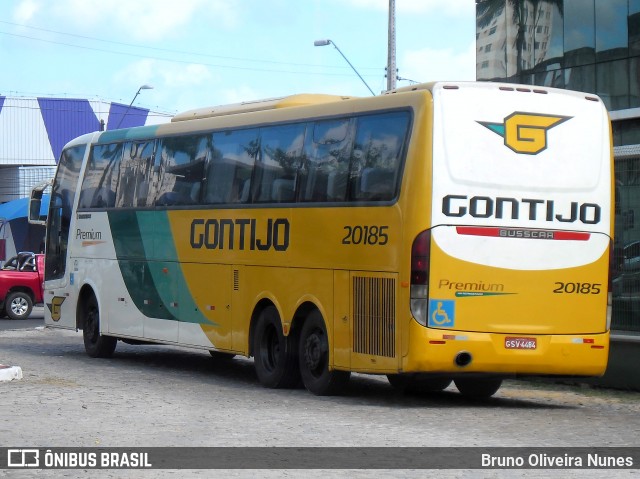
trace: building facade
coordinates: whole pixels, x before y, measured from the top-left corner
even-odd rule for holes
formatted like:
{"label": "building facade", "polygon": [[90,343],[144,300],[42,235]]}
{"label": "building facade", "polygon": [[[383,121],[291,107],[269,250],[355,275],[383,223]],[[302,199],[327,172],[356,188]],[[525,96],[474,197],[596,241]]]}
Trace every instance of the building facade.
{"label": "building facade", "polygon": [[72,139],[83,134],[100,130],[164,123],[170,120],[171,115],[151,111],[147,109],[97,100],[58,98],[31,98],[0,96],[0,204],[28,196],[32,186],[53,177],[58,158],[64,145]]}
{"label": "building facade", "polygon": [[615,182],[615,234],[611,272],[613,303],[611,327],[612,337],[607,373],[594,384],[640,390],[640,374],[636,371],[640,358],[640,0],[476,0],[476,75],[478,80],[519,83],[576,90],[599,95],[609,111],[613,130]]}

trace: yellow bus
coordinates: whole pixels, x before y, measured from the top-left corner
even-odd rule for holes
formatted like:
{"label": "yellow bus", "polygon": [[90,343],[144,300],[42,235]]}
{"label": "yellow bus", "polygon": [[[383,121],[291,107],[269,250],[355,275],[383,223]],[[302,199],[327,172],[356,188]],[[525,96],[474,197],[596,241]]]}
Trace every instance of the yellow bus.
{"label": "yellow bus", "polygon": [[[45,320],[48,327],[82,330],[87,353],[94,358],[113,355],[117,341],[187,346],[210,351],[215,358],[253,357],[259,382],[269,388],[292,387],[300,383],[316,395],[339,393],[353,372],[387,375],[392,386],[408,391],[438,391],[454,383],[462,394],[474,397],[493,396],[504,378],[526,375],[595,376],[605,372],[609,347],[608,268],[612,239],[612,159],[609,121],[603,102],[594,95],[547,88],[494,83],[448,82],[416,85],[371,98],[306,95],[195,110],[175,116],[169,124],[93,133],[73,140],[64,148],[52,187],[46,242]],[[33,190],[31,211],[38,211],[38,192]]]}

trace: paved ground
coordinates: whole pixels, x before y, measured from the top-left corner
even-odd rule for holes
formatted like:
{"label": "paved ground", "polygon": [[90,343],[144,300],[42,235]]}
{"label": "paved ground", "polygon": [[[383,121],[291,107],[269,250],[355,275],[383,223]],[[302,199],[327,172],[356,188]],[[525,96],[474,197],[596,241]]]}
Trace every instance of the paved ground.
{"label": "paved ground", "polygon": [[25,320],[13,320],[6,318],[0,319],[0,331],[18,329],[33,329],[40,326],[44,326],[44,313],[43,306],[35,306],[29,318]]}
{"label": "paved ground", "polygon": [[[480,404],[466,401],[452,389],[430,397],[407,397],[394,392],[383,378],[356,375],[344,397],[318,398],[303,390],[266,390],[258,384],[251,361],[243,358],[224,363],[216,362],[205,352],[155,346],[131,346],[120,343],[113,360],[89,359],[83,351],[81,334],[41,328],[0,332],[0,362],[22,366],[24,379],[0,384],[0,396],[5,407],[0,427],[0,444],[7,447],[226,446],[538,446],[636,446],[640,444],[640,395],[636,393],[510,381],[499,391],[496,398]],[[0,471],[0,477],[247,477],[302,477],[306,479],[334,477],[549,477],[549,471],[300,471],[114,471]],[[562,471],[554,477],[603,477],[603,471]],[[627,471],[608,471],[605,477],[626,477],[632,474]]]}

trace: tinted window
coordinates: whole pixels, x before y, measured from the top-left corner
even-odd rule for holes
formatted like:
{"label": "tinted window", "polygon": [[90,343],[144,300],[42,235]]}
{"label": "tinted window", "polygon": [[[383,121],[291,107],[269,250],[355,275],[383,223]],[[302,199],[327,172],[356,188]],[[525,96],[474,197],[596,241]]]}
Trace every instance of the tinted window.
{"label": "tinted window", "polygon": [[155,142],[153,140],[141,142],[132,142],[125,144],[124,153],[120,168],[120,177],[117,192],[116,207],[143,207],[152,205],[153,191],[153,185],[157,182],[155,172],[153,167]]}
{"label": "tinted window", "polygon": [[629,0],[628,34],[628,38],[630,53],[632,55],[637,55],[640,51],[640,0]]}
{"label": "tinted window", "polygon": [[591,93],[596,93],[595,72],[595,65],[588,65],[579,67],[567,68],[563,71],[565,88],[573,90]]}
{"label": "tinted window", "polygon": [[605,2],[601,1],[595,2],[596,50],[596,61],[602,61],[611,60],[621,58],[628,56],[627,5],[627,0],[606,0]]}
{"label": "tinted window", "polygon": [[551,5],[550,2],[538,2],[536,25],[537,25],[534,36],[534,61],[536,70],[550,70],[562,67],[564,38],[563,31],[563,16],[557,5]]}
{"label": "tinted window", "polygon": [[93,148],[84,180],[80,208],[135,207],[267,203],[377,201],[391,201],[397,196],[405,146],[411,115],[403,111],[249,129],[169,137],[158,140],[131,141],[121,144],[98,145]]}
{"label": "tinted window", "polygon": [[260,161],[256,163],[256,172],[255,176],[256,182],[254,197],[254,202],[294,202],[295,196],[297,175],[303,160],[302,153],[305,131],[305,125],[299,124],[265,128],[261,129],[261,150]]}
{"label": "tinted window", "polygon": [[211,144],[211,135],[186,135],[177,137],[163,138],[157,151],[161,158],[155,160],[160,163],[160,184],[157,194],[156,205],[162,206],[175,205],[192,205],[200,203],[202,182],[205,164]]}
{"label": "tinted window", "polygon": [[409,124],[408,114],[402,112],[358,118],[357,130],[351,175],[354,188],[353,200],[376,200],[385,201],[393,199],[397,193],[402,164],[403,147]]}
{"label": "tinted window", "polygon": [[78,185],[80,169],[86,149],[86,144],[63,150],[52,188],[48,217],[45,265],[45,280],[56,279],[64,276],[66,268],[66,260],[69,231],[72,215],[72,209]]}
{"label": "tinted window", "polygon": [[597,80],[597,93],[603,100],[606,107],[610,110],[619,110],[629,107],[629,76],[628,72],[629,64],[627,59],[610,62],[596,64]]}
{"label": "tinted window", "polygon": [[633,57],[629,59],[629,104],[631,108],[640,106],[640,62],[638,57]]}
{"label": "tinted window", "polygon": [[204,191],[202,199],[205,204],[212,204],[239,203],[249,201],[251,189],[251,178],[253,167],[259,152],[258,129],[218,132],[213,134],[213,145],[212,156],[208,166]]}
{"label": "tinted window", "polygon": [[564,39],[565,61],[566,66],[582,65],[595,62],[595,35],[594,0],[565,0],[564,5]]}
{"label": "tinted window", "polygon": [[346,192],[353,141],[354,123],[353,119],[337,119],[339,120],[318,121],[313,124],[307,137],[305,148],[305,160],[301,172],[301,200],[313,202],[342,201],[346,200]]}
{"label": "tinted window", "polygon": [[79,202],[79,208],[100,208],[111,207],[115,206],[116,191],[119,174],[119,168],[122,155],[122,144],[95,145],[90,154],[82,186],[82,190]]}

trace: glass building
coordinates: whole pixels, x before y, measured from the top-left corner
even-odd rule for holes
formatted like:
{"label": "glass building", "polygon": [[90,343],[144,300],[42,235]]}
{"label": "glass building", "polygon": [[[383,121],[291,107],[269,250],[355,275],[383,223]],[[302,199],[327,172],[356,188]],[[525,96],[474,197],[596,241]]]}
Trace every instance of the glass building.
{"label": "glass building", "polygon": [[[478,80],[511,82],[577,90],[600,95],[609,111],[613,127],[616,189],[614,256],[612,266],[614,304],[611,330],[636,334],[640,331],[640,0],[476,0],[476,75]],[[634,220],[638,210],[638,222]]]}

